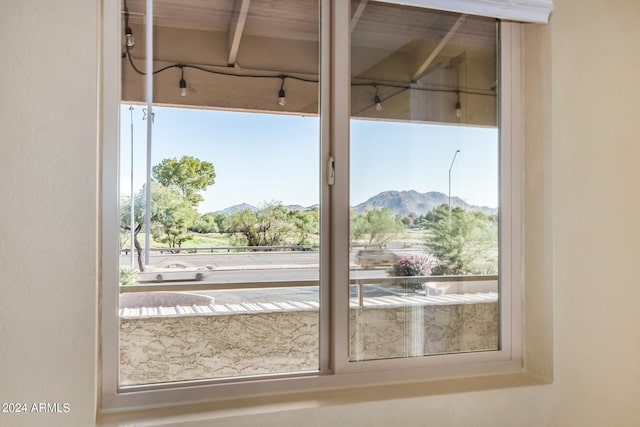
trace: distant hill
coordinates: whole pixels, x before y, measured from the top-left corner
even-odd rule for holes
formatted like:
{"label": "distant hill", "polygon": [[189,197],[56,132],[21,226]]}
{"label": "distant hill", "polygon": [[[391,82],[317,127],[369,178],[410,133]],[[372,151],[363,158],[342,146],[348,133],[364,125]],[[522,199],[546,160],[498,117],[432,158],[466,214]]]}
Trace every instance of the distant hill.
{"label": "distant hill", "polygon": [[[440,205],[448,203],[448,197],[445,193],[435,192],[420,193],[414,190],[408,191],[386,191],[372,197],[366,201],[355,206],[354,209],[358,212],[364,212],[368,210],[379,208],[385,208],[397,215],[406,216],[411,213],[422,215],[427,213]],[[487,213],[495,213],[498,209],[471,205],[458,197],[451,197],[451,203],[452,207],[460,207],[467,210],[481,211]]]}
{"label": "distant hill", "polygon": [[216,213],[231,214],[241,210],[248,209],[254,212],[260,210],[256,207],[252,205],[246,203],[242,203],[240,204],[234,205],[226,208],[222,210],[216,211]]}
{"label": "distant hill", "polygon": [[[215,213],[231,214],[236,212],[242,210],[248,209],[253,212],[257,212],[261,209],[251,204],[245,203],[240,204],[234,205],[221,210],[216,211]],[[308,209],[312,209],[318,206],[317,204],[309,207],[305,207],[300,205],[285,205],[284,207],[289,210],[294,211],[303,211]]]}
{"label": "distant hill", "polygon": [[[445,193],[435,192],[420,193],[414,190],[409,191],[386,191],[372,197],[364,202],[357,205],[353,208],[358,212],[364,212],[368,210],[379,208],[385,208],[397,215],[406,216],[411,213],[422,216],[442,204],[448,204],[448,197]],[[451,197],[451,203],[452,207],[460,207],[467,210],[481,211],[486,213],[493,214],[497,212],[497,208],[475,206],[467,203],[458,197]],[[229,207],[217,212],[228,214],[244,209],[249,209],[254,212],[260,209],[247,203],[243,203]],[[299,205],[289,205],[285,207],[291,210],[303,210],[315,208],[317,205],[306,207]]]}

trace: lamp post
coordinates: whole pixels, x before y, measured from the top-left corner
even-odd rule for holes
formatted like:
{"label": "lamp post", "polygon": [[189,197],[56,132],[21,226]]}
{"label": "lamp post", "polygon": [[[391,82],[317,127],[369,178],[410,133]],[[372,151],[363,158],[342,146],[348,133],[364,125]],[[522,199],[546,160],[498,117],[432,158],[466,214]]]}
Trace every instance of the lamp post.
{"label": "lamp post", "polygon": [[451,204],[451,172],[457,155],[460,151],[458,148],[454,154],[449,170],[448,181],[448,196],[449,218],[449,227],[451,233],[451,215],[452,211]]}
{"label": "lamp post", "polygon": [[134,183],[134,131],[133,114],[134,108],[132,105],[129,107],[130,115],[131,139],[131,153],[130,190],[130,238],[131,250],[130,265],[133,270],[135,263],[134,251],[135,247],[134,245],[135,237],[135,206]]}

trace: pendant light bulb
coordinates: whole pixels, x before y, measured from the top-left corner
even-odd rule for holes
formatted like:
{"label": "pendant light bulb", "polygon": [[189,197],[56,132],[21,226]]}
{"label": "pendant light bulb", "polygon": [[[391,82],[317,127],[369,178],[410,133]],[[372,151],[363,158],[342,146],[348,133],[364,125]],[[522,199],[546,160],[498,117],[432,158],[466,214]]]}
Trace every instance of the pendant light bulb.
{"label": "pendant light bulb", "polygon": [[460,97],[460,95],[461,94],[457,93],[457,100],[455,106],[455,114],[457,118],[462,118],[463,114],[461,106]]}
{"label": "pendant light bulb", "polygon": [[135,41],[133,35],[132,29],[129,27],[128,26],[125,30],[126,46],[129,47],[129,48],[134,46],[135,45]]}
{"label": "pendant light bulb", "polygon": [[281,86],[279,90],[278,97],[279,97],[278,104],[281,106],[285,106],[286,104],[285,91],[284,92],[285,77],[287,76],[282,75],[280,76],[281,80]]}
{"label": "pendant light bulb", "polygon": [[374,98],[375,105],[375,109],[378,111],[381,111],[382,109],[381,101],[380,97],[376,94]]}
{"label": "pendant light bulb", "polygon": [[186,82],[184,78],[184,68],[182,64],[179,64],[178,67],[180,68],[181,72],[181,78],[179,84],[180,90],[180,94],[183,98],[187,96],[187,86]]}

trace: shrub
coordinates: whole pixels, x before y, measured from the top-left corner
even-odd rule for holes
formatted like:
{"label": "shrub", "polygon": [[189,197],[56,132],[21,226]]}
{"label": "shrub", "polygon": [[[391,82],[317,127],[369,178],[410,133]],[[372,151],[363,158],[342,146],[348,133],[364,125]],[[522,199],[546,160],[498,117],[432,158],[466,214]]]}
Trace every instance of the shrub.
{"label": "shrub", "polygon": [[120,266],[119,282],[121,286],[133,285],[137,284],[138,274],[137,270],[130,267]]}
{"label": "shrub", "polygon": [[[401,277],[420,276],[426,276],[431,275],[432,269],[435,264],[435,260],[433,258],[426,256],[403,256],[386,272],[391,276]],[[400,285],[408,288],[413,291],[415,291],[423,289],[423,283],[419,282],[407,282]]]}
{"label": "shrub", "polygon": [[426,256],[402,256],[398,261],[394,263],[388,273],[393,276],[424,276],[431,275],[432,269],[435,263],[433,258]]}

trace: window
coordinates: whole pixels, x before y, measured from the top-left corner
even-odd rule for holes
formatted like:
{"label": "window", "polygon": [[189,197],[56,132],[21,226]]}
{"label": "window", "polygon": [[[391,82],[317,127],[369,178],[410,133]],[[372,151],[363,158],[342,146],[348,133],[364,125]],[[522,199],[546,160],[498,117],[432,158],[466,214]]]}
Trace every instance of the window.
{"label": "window", "polygon": [[[121,263],[119,387],[207,379],[319,371],[320,310],[319,273],[321,240],[319,235],[320,153],[318,102],[319,59],[319,7],[316,0],[299,1],[296,9],[288,2],[252,1],[249,8],[235,9],[233,2],[215,2],[196,15],[194,5],[172,2],[154,2],[152,31],[154,58],[176,58],[178,62],[150,60],[154,71],[153,103],[147,104],[145,86],[145,22],[135,17],[146,13],[144,2],[125,0],[124,28],[135,37],[133,46],[123,45],[126,55],[122,75],[121,140]],[[292,24],[288,18],[294,15],[300,18]],[[145,165],[152,164],[149,178]]]}
{"label": "window", "polygon": [[498,206],[499,142],[497,122],[497,25],[493,19],[373,2],[352,26],[351,54],[350,191],[352,245],[355,265],[349,271],[356,302],[350,310],[350,361],[356,361],[499,349],[498,282],[499,275],[498,238]]}
{"label": "window", "polygon": [[319,387],[513,370],[521,366],[518,335],[519,205],[518,75],[517,24],[500,24],[495,19],[381,2],[302,0],[294,2],[253,1],[177,2],[170,0],[131,0],[105,3],[105,65],[110,71],[121,57],[121,72],[105,78],[103,217],[103,407],[110,408]]}

